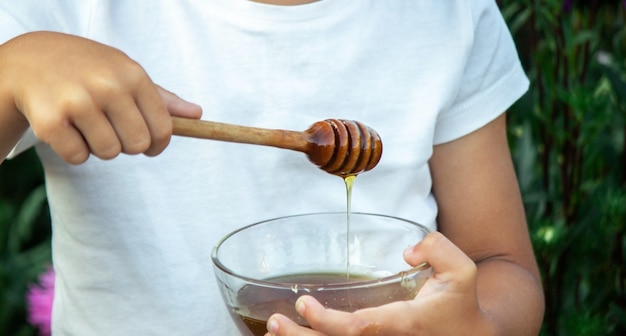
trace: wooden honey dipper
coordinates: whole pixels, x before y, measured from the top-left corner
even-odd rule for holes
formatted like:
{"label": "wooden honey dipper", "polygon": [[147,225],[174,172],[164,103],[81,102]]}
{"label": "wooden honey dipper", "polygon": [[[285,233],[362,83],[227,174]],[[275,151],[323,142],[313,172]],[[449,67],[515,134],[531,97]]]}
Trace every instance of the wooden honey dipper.
{"label": "wooden honey dipper", "polygon": [[356,121],[329,119],[314,123],[310,128],[303,132],[275,129],[268,129],[236,125],[217,122],[177,117],[172,117],[173,123],[173,134],[183,136],[239,143],[261,145],[293,150],[305,153],[310,161],[328,173],[344,177],[357,174],[374,168],[380,160],[382,153],[382,142],[376,131]]}

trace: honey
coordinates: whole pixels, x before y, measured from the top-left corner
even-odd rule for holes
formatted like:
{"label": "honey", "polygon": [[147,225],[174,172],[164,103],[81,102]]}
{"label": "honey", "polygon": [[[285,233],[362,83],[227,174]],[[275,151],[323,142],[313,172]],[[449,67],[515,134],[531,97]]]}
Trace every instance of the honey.
{"label": "honey", "polygon": [[[300,296],[314,292],[315,297],[323,304],[330,308],[350,312],[369,307],[379,306],[392,301],[402,301],[414,298],[419,287],[401,286],[396,282],[381,284],[374,282],[370,285],[356,288],[326,289],[324,285],[342,283],[346,283],[346,275],[342,273],[318,273],[316,274],[296,274],[268,279],[270,281],[290,284],[293,290],[286,290],[282,288],[272,288],[262,287],[251,284],[244,287],[237,293],[238,308],[230,311],[241,335],[262,336],[267,333],[266,325],[269,318],[272,314],[278,312],[284,314],[301,325],[308,326],[307,322],[295,313],[294,307],[296,301]],[[349,282],[358,282],[376,279],[370,276],[359,274],[351,274]],[[306,286],[307,290],[298,289]],[[375,290],[371,290],[373,286],[377,286]],[[289,312],[293,312],[291,316]]]}

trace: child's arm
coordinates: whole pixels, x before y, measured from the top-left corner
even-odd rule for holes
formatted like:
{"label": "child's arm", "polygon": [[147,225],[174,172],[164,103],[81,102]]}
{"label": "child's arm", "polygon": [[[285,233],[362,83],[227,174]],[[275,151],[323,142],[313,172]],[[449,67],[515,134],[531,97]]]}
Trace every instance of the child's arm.
{"label": "child's arm", "polygon": [[81,37],[51,32],[35,32],[22,35],[0,45],[0,163],[16,143],[29,124],[39,140],[49,145],[67,162],[75,164],[83,163],[91,153],[103,159],[115,158],[119,153],[155,155],[161,152],[169,142],[172,127],[169,113],[198,118],[201,112],[199,107],[185,102],[154,84],[141,66],[117,49]]}
{"label": "child's arm", "polygon": [[537,335],[542,322],[544,307],[542,287],[539,272],[531,245],[524,209],[507,141],[505,114],[481,129],[461,139],[436,147],[430,163],[432,169],[434,193],[439,207],[439,230],[477,264],[477,291],[479,307],[488,318],[498,335]]}

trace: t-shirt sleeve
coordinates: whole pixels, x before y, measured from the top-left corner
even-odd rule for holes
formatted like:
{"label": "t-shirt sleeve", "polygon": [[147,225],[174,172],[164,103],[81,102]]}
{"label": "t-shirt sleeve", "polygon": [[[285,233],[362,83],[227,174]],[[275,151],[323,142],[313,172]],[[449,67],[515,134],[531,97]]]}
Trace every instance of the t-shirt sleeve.
{"label": "t-shirt sleeve", "polygon": [[7,156],[7,159],[11,159],[33,146],[40,142],[35,136],[31,129],[29,128],[22,137],[20,141],[16,145]]}
{"label": "t-shirt sleeve", "polygon": [[475,131],[499,116],[527,91],[529,84],[528,79],[521,65],[513,39],[495,1],[491,0],[471,0],[471,4],[474,27],[473,41],[463,74],[460,87],[452,105],[449,109],[439,114],[434,135],[434,144],[439,144],[451,141]]}

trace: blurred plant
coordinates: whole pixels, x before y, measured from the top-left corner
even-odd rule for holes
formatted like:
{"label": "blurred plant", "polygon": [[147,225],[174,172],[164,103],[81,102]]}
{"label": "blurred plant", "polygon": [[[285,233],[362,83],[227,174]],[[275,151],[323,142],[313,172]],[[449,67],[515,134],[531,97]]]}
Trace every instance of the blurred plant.
{"label": "blurred plant", "polygon": [[41,167],[32,150],[15,159],[7,161],[0,166],[0,335],[12,335],[21,336],[36,335],[36,330],[26,323],[26,309],[25,298],[27,291],[28,283],[35,281],[40,272],[44,270],[46,265],[51,263],[50,230],[46,193],[44,188]]}
{"label": "blurred plant", "polygon": [[542,335],[601,335],[626,333],[626,265],[625,261],[626,191],[626,154],[624,148],[626,141],[626,3],[622,1],[500,0],[501,9],[515,37],[522,58],[532,82],[531,90],[510,112],[511,145],[526,206],[532,238],[543,277],[547,308]]}

